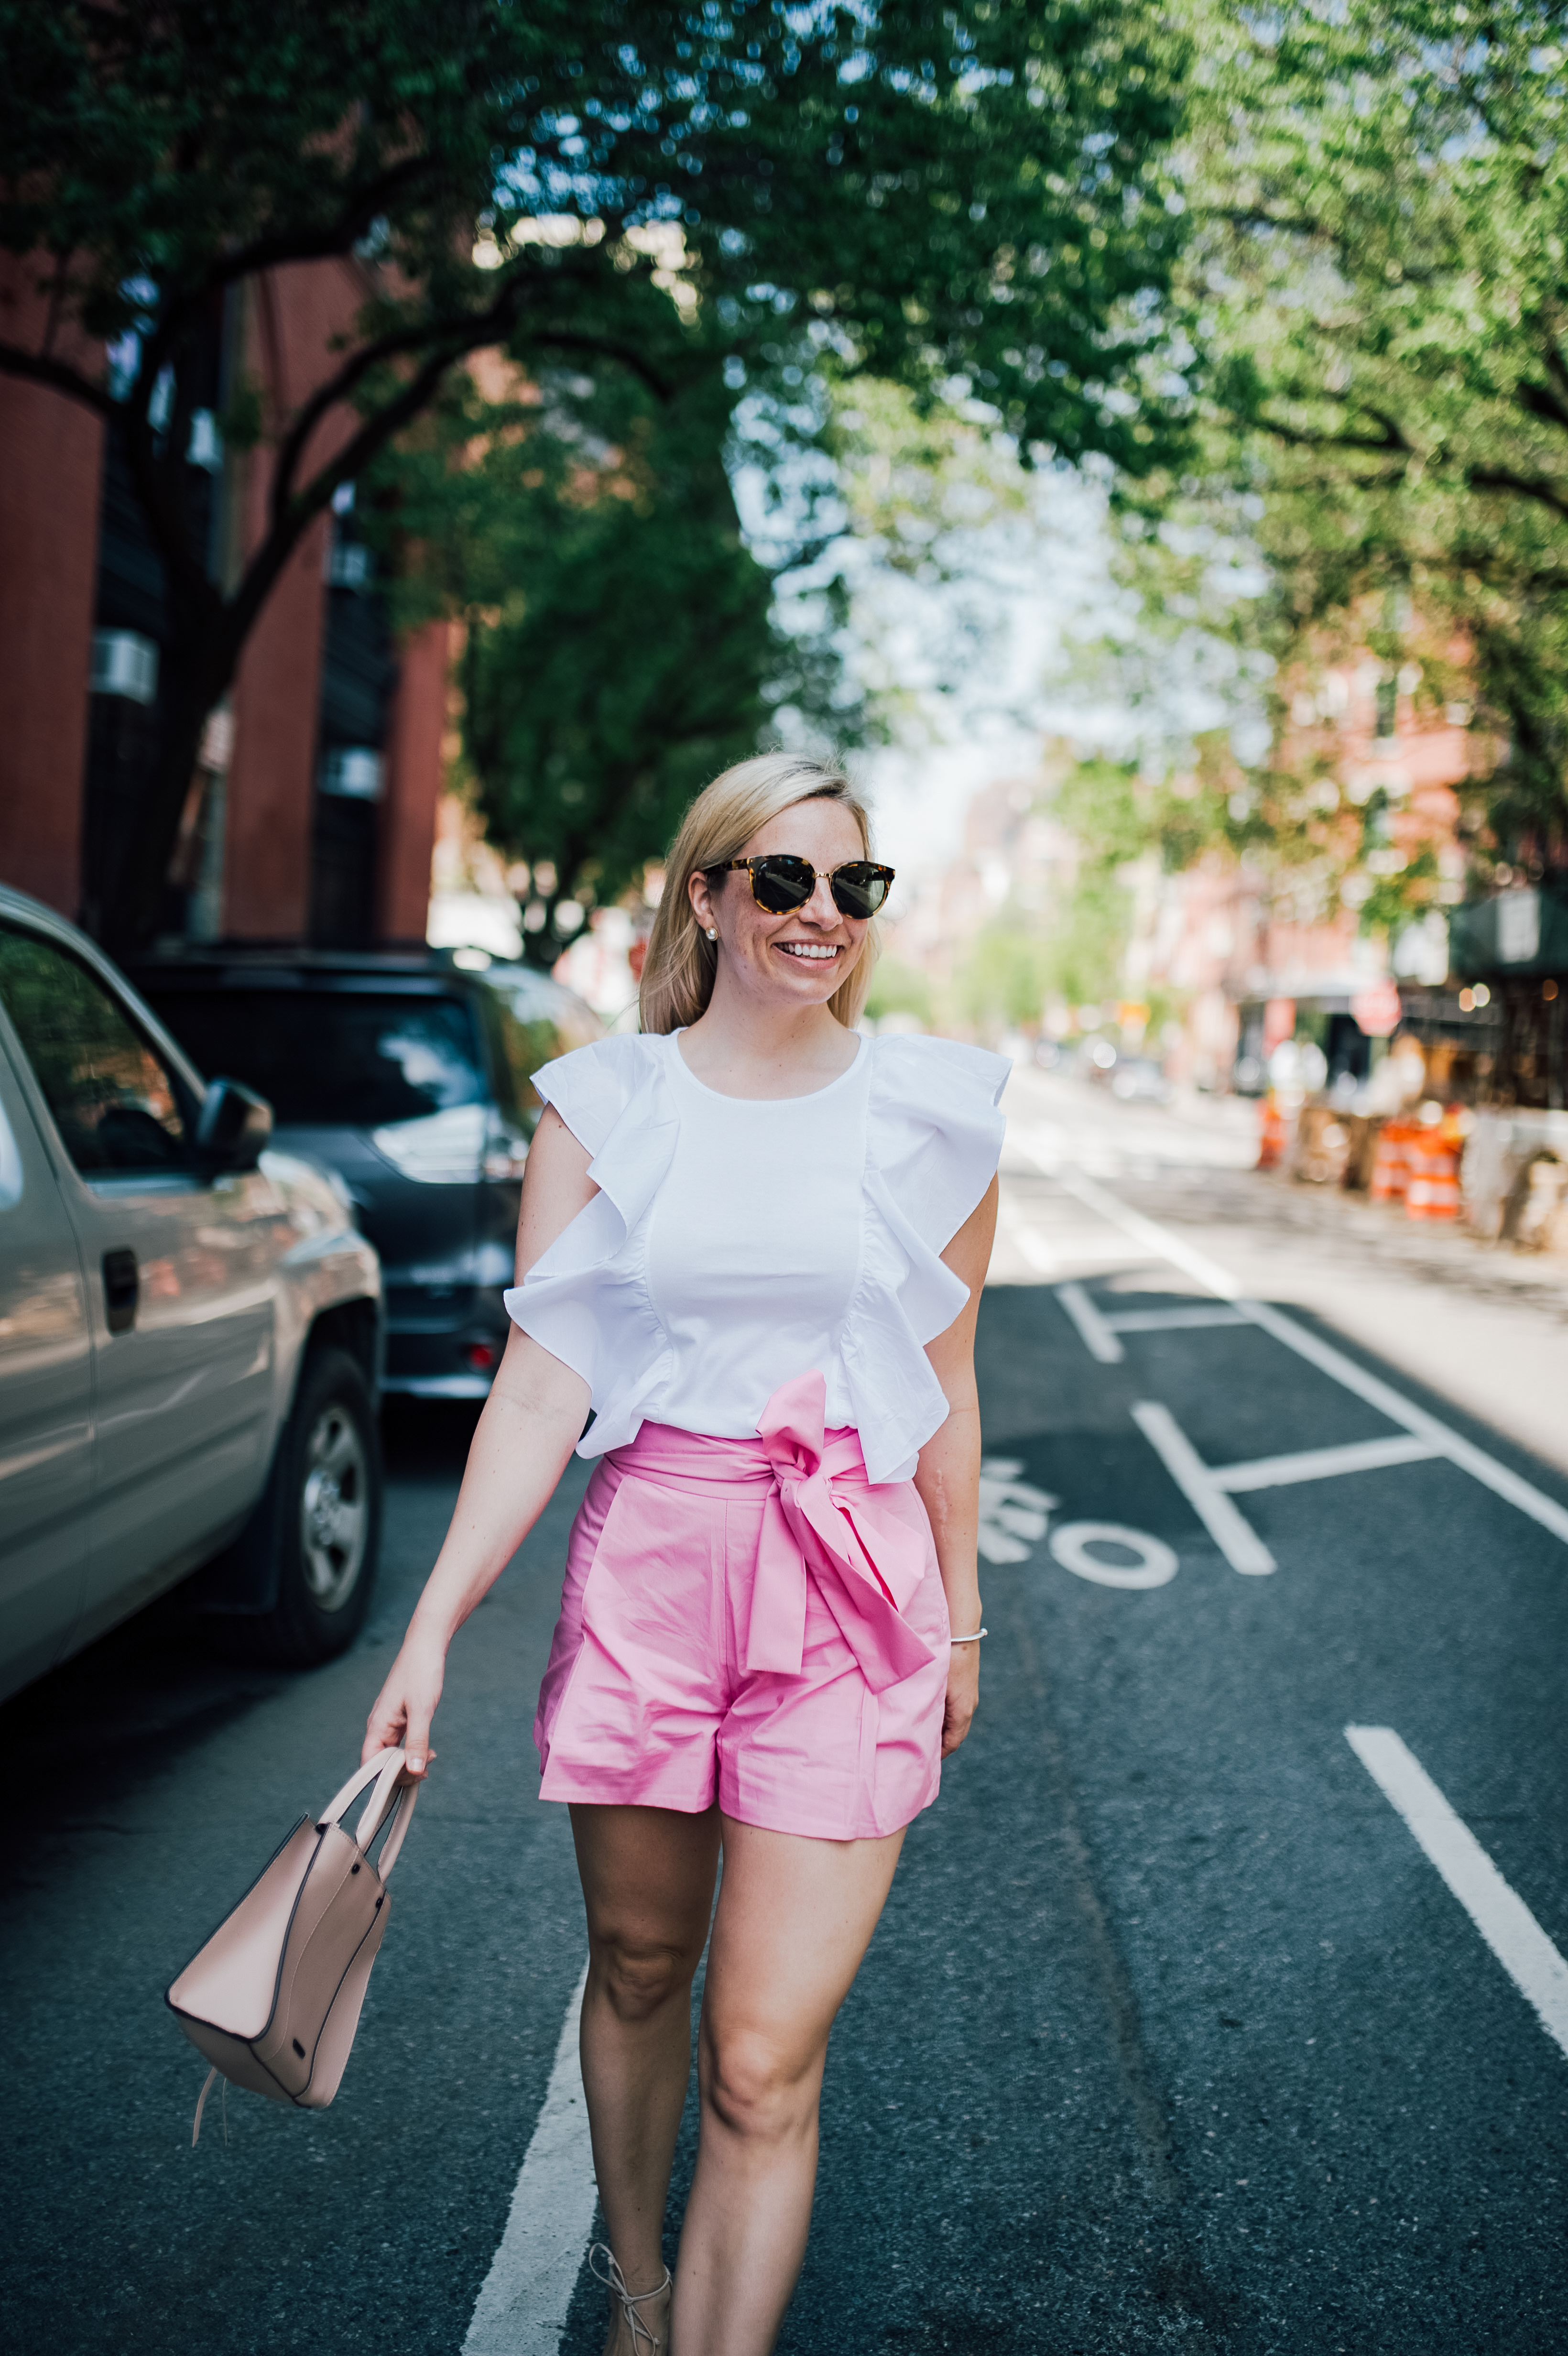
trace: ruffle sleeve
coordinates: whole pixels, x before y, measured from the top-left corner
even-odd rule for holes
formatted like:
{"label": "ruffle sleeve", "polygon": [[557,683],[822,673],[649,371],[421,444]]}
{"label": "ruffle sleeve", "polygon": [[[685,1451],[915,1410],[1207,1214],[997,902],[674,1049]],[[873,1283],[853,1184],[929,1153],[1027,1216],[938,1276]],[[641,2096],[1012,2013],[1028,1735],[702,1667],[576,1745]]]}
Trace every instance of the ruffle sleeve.
{"label": "ruffle sleeve", "polygon": [[511,1320],[589,1384],[594,1418],[578,1452],[594,1457],[632,1439],[671,1370],[671,1352],[647,1288],[642,1229],[673,1154],[679,1122],[655,1042],[636,1035],[609,1037],[549,1064],[532,1076],[539,1094],[592,1155],[588,1173],[600,1191],[504,1299]]}
{"label": "ruffle sleeve", "polygon": [[869,1110],[864,1239],[859,1277],[840,1349],[869,1479],[875,1483],[910,1477],[920,1449],[945,1419],[948,1403],[923,1349],[958,1317],[970,1295],[940,1255],[979,1203],[997,1171],[1006,1126],[998,1101],[1011,1067],[1007,1059],[955,1042],[913,1037],[876,1040]]}
{"label": "ruffle sleeve", "polygon": [[600,1152],[656,1057],[650,1052],[652,1042],[638,1033],[611,1035],[547,1063],[530,1076],[540,1099],[553,1107],[571,1131],[592,1155]]}

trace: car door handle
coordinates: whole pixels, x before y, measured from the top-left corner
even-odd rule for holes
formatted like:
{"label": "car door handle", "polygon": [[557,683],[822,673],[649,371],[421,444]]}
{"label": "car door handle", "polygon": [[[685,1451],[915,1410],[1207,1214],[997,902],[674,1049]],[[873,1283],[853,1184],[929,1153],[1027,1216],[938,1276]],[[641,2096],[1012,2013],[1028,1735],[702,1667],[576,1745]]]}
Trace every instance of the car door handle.
{"label": "car door handle", "polygon": [[128,1248],[116,1248],[105,1252],[102,1257],[101,1268],[108,1330],[112,1335],[126,1333],[134,1327],[139,1294],[139,1276],[135,1253]]}

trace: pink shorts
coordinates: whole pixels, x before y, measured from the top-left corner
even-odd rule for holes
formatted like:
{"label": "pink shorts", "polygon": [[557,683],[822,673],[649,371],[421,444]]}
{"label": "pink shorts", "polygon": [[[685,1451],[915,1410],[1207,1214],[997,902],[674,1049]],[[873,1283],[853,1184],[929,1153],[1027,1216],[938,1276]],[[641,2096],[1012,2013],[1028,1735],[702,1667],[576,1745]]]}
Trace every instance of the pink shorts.
{"label": "pink shorts", "polygon": [[[870,1486],[853,1431],[823,1434],[818,1406],[815,1430],[782,1462],[779,1430],[757,1440],[710,1439],[653,1424],[598,1465],[571,1531],[562,1604],[535,1723],[546,1799],[704,1812],[717,1801],[727,1815],[763,1828],[835,1840],[886,1836],[904,1826],[937,1796],[950,1628],[926,1512],[912,1482]],[[803,1436],[785,1429],[784,1453]]]}

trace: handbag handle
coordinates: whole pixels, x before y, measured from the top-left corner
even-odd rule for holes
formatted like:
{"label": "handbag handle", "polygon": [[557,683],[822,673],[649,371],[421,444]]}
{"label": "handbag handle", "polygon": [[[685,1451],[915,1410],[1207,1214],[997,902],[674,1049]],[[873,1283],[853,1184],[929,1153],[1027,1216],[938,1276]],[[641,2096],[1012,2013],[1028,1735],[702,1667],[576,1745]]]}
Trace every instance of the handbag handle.
{"label": "handbag handle", "polygon": [[407,1757],[402,1748],[390,1748],[378,1753],[357,1769],[317,1819],[318,1830],[338,1823],[358,1794],[370,1783],[375,1786],[353,1836],[358,1848],[366,1850],[389,1821],[392,1826],[375,1870],[384,1884],[400,1850],[418,1794],[418,1785],[398,1785]]}

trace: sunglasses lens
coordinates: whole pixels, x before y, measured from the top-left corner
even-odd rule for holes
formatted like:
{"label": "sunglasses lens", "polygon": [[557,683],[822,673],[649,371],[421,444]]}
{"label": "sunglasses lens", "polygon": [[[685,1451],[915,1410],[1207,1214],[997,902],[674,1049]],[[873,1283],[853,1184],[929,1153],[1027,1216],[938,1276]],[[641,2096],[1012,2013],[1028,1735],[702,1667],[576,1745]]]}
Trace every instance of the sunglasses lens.
{"label": "sunglasses lens", "polygon": [[752,870],[754,894],[759,905],[771,913],[784,914],[805,905],[815,887],[815,873],[807,862],[793,856],[782,854],[758,861]]}
{"label": "sunglasses lens", "polygon": [[886,870],[867,862],[852,862],[836,870],[830,882],[835,903],[843,914],[860,918],[869,917],[880,908],[886,898],[891,879]]}

